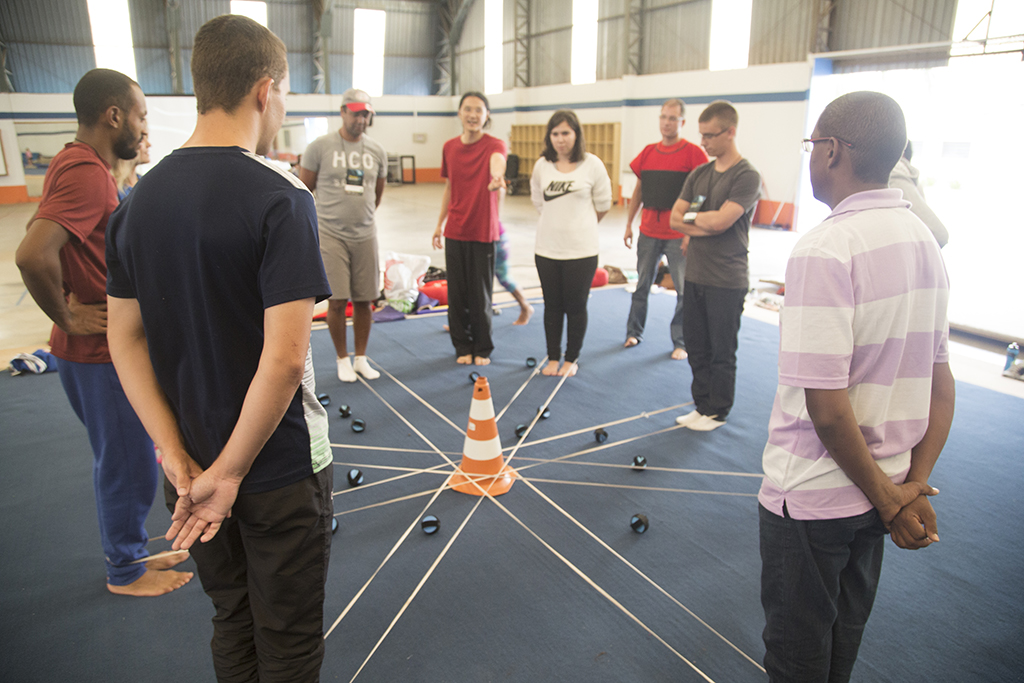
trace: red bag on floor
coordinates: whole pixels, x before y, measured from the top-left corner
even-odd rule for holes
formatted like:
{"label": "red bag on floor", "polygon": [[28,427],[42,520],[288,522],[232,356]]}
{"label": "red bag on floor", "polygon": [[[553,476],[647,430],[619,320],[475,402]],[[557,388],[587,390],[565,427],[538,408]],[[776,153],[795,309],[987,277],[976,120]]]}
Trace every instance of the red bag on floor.
{"label": "red bag on floor", "polygon": [[437,300],[439,305],[444,306],[448,304],[447,280],[435,280],[424,283],[418,290],[429,297]]}

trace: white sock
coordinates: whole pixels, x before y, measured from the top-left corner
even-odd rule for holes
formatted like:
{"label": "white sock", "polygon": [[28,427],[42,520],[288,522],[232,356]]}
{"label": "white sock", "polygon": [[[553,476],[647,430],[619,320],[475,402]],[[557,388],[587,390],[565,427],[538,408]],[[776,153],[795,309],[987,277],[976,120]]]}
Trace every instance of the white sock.
{"label": "white sock", "polygon": [[346,357],[337,359],[337,372],[339,380],[343,382],[356,382],[358,378],[357,378],[350,359],[347,355]]}
{"label": "white sock", "polygon": [[376,379],[380,377],[380,373],[371,367],[365,355],[361,356],[354,356],[354,361],[352,366],[355,372],[370,380]]}

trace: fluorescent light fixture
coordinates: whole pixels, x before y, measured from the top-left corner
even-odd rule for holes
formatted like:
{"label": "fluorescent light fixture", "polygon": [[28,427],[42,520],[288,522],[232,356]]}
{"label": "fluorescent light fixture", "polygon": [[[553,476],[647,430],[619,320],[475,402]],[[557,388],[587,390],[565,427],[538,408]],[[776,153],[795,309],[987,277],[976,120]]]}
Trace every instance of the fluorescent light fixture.
{"label": "fluorescent light fixture", "polygon": [[712,9],[710,39],[709,69],[714,71],[746,68],[749,64],[749,52],[752,0],[712,0]]}
{"label": "fluorescent light fixture", "polygon": [[597,56],[598,0],[573,0],[573,22],[571,38],[571,84],[596,83]]}
{"label": "fluorescent light fixture", "polygon": [[386,13],[382,10],[354,9],[354,32],[353,87],[363,90],[374,97],[383,95],[383,75]]}
{"label": "fluorescent light fixture", "polygon": [[262,1],[254,0],[231,0],[230,5],[230,10],[231,14],[245,16],[250,18],[267,28],[267,3]]}
{"label": "fluorescent light fixture", "polygon": [[137,77],[128,4],[127,0],[86,0],[91,26],[97,68],[106,68],[118,71],[137,81]]}
{"label": "fluorescent light fixture", "polygon": [[503,88],[503,0],[486,0],[484,14],[485,59],[484,88],[486,94],[501,93]]}

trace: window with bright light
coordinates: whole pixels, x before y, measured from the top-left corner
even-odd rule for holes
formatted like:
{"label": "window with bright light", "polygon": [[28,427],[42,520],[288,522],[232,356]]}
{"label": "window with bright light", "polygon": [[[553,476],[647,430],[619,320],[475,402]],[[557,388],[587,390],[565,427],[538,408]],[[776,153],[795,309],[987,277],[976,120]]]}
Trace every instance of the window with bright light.
{"label": "window with bright light", "polygon": [[250,18],[267,28],[267,6],[266,2],[251,0],[231,0],[230,5],[231,14],[245,16]]}
{"label": "window with bright light", "polygon": [[97,68],[106,68],[116,70],[137,81],[137,77],[128,5],[127,0],[88,0],[87,4],[91,27]]}
{"label": "window with bright light", "polygon": [[328,119],[325,117],[305,117],[304,124],[307,144],[328,133]]}
{"label": "window with bright light", "polygon": [[749,64],[749,49],[752,8],[752,0],[712,0],[709,66],[709,70],[726,70],[746,68]]}
{"label": "window with bright light", "polygon": [[484,15],[485,33],[485,93],[490,94],[503,92],[503,0],[486,0]]}
{"label": "window with bright light", "polygon": [[598,0],[573,0],[573,22],[571,38],[571,84],[596,83],[597,61],[598,7]]}
{"label": "window with bright light", "polygon": [[[954,45],[951,50],[952,56],[1006,52],[1016,50],[1018,62],[1020,51],[1024,46],[1021,41],[991,40],[1024,34],[1024,3],[1016,0],[958,0],[953,32],[953,41],[989,39],[988,45],[981,43],[971,43]],[[1008,61],[1014,59],[1014,55],[1008,55]]]}
{"label": "window with bright light", "polygon": [[381,96],[383,91],[384,50],[385,38],[385,10],[354,9],[354,28],[353,87],[364,90],[371,96]]}

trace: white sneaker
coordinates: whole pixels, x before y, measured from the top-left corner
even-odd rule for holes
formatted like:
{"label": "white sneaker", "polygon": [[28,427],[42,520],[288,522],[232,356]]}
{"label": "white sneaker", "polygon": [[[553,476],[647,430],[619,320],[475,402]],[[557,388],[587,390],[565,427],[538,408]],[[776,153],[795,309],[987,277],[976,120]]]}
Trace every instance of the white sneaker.
{"label": "white sneaker", "polygon": [[358,378],[352,366],[351,359],[347,356],[346,357],[337,359],[337,372],[339,380],[343,382],[356,382]]}
{"label": "white sneaker", "polygon": [[687,426],[703,417],[705,417],[696,410],[676,418],[676,423],[681,426]]}
{"label": "white sneaker", "polygon": [[725,424],[725,420],[718,420],[711,416],[702,416],[697,420],[686,425],[688,428],[695,431],[711,431]]}
{"label": "white sneaker", "polygon": [[352,366],[354,371],[368,380],[376,379],[380,377],[380,373],[371,367],[366,356],[355,356],[354,361]]}

